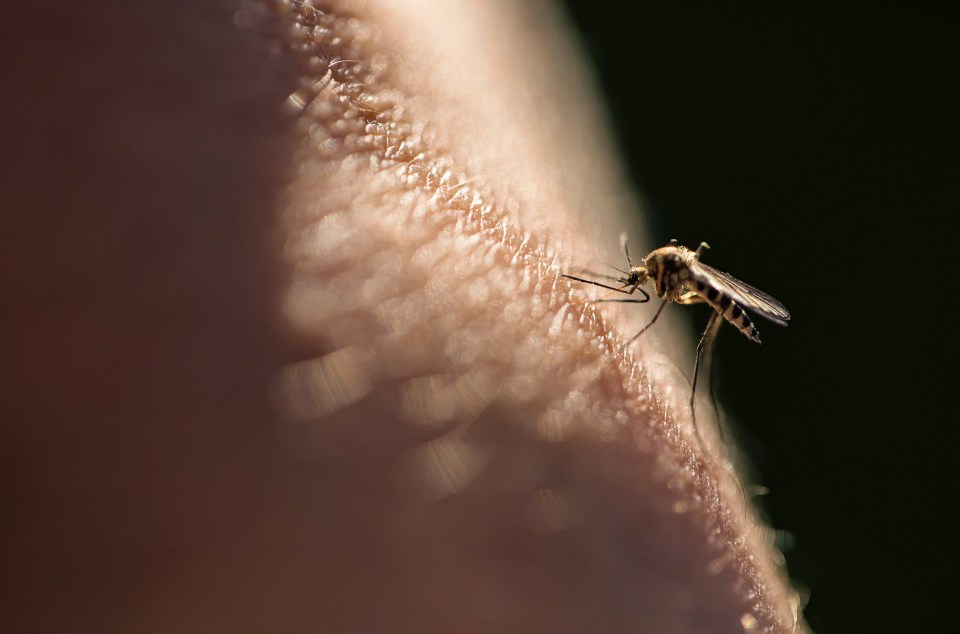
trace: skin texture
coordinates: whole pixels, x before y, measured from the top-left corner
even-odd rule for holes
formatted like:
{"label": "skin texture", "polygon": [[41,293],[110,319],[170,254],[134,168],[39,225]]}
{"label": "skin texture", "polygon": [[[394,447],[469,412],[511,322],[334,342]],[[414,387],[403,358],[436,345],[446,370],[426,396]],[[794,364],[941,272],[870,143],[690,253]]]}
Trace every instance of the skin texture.
{"label": "skin texture", "polygon": [[[616,237],[631,206],[578,58],[547,4],[421,2],[328,3],[320,13],[297,4],[198,2],[176,10],[162,3],[124,3],[96,16],[70,4],[51,12],[26,6],[8,20],[6,73],[22,100],[4,102],[6,217],[2,279],[8,307],[2,442],[5,514],[3,615],[14,630],[215,630],[792,632],[798,608],[766,535],[748,510],[706,420],[702,422],[712,458],[702,455],[685,406],[689,385],[671,361],[692,348],[665,323],[627,352],[620,345],[651,312],[588,304],[591,293],[558,277],[584,264],[617,262]],[[651,247],[634,227],[634,250]]]}

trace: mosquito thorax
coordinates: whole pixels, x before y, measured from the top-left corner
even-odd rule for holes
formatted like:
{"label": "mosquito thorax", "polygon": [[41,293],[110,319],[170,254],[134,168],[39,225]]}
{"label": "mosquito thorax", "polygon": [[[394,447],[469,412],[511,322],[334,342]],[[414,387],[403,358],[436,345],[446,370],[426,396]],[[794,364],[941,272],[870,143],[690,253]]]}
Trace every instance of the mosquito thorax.
{"label": "mosquito thorax", "polygon": [[648,270],[650,277],[658,277],[663,273],[669,273],[676,272],[687,267],[692,260],[696,259],[693,251],[681,246],[666,246],[651,252],[644,258],[644,265]]}
{"label": "mosquito thorax", "polygon": [[652,251],[644,259],[644,265],[648,272],[649,277],[655,280],[656,293],[660,297],[664,297],[669,294],[676,293],[682,290],[682,284],[688,277],[687,267],[696,257],[693,251],[681,246],[669,245]]}

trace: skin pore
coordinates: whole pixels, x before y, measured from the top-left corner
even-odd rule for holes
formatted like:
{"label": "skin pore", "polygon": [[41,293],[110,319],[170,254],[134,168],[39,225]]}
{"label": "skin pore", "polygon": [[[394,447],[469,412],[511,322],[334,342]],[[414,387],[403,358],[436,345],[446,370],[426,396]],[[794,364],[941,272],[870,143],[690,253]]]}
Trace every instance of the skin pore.
{"label": "skin pore", "polygon": [[[633,205],[605,139],[596,97],[558,16],[546,2],[328,2],[317,12],[297,3],[209,1],[178,8],[136,1],[94,16],[82,7],[25,8],[11,20],[9,65],[19,94],[51,96],[4,104],[12,162],[3,170],[13,230],[6,233],[2,279],[9,298],[10,366],[4,370],[3,464],[10,508],[2,561],[13,579],[2,606],[16,629],[175,630],[796,632],[797,601],[714,442],[712,459],[701,453],[685,405],[690,385],[671,361],[693,349],[664,323],[626,352],[621,345],[657,307],[590,305],[593,295],[559,276],[580,266],[619,262],[615,241]],[[653,246],[635,229],[634,252]]]}

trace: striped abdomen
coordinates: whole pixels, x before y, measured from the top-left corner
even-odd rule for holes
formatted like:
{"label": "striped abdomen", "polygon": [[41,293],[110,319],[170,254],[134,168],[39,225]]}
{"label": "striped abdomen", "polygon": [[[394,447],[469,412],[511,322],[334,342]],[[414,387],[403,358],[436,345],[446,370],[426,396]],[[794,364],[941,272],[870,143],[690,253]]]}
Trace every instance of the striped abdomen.
{"label": "striped abdomen", "polygon": [[744,309],[727,295],[715,288],[697,280],[688,282],[709,304],[729,322],[751,340],[761,344],[759,333]]}

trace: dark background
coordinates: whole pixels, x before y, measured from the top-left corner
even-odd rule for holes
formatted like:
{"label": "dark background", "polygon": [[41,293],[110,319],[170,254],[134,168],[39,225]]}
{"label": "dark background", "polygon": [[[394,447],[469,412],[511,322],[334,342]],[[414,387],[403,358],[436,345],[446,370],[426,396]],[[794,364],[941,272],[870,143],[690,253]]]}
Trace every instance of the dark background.
{"label": "dark background", "polygon": [[[787,555],[790,576],[811,592],[805,615],[815,632],[956,632],[955,519],[957,498],[953,409],[956,263],[958,194],[957,91],[960,42],[957,15],[879,5],[865,12],[853,7],[728,7],[705,3],[642,2],[629,9],[592,1],[567,0],[566,4],[588,50],[609,106],[618,143],[645,203],[654,243],[675,237],[691,248],[704,239],[714,247],[703,259],[780,298],[793,313],[788,329],[760,321],[764,345],[756,347],[727,327],[719,340],[717,392],[750,455],[758,480],[771,490],[760,502],[774,528],[788,530],[794,542]],[[700,328],[708,316],[701,309],[688,317]]]}

